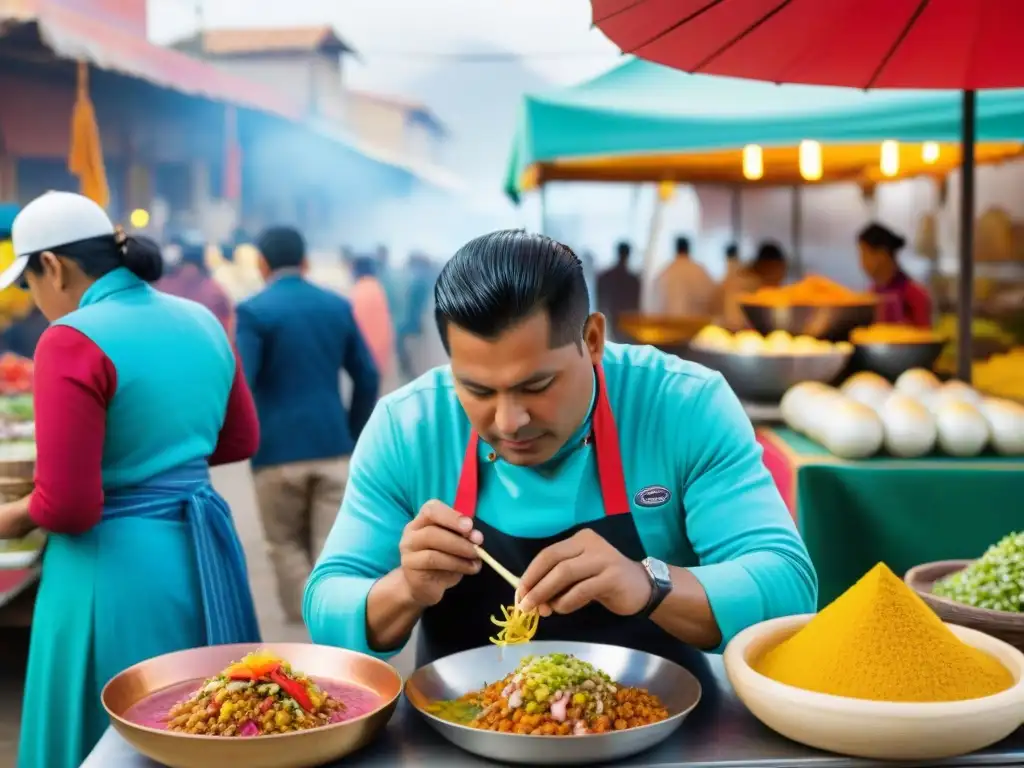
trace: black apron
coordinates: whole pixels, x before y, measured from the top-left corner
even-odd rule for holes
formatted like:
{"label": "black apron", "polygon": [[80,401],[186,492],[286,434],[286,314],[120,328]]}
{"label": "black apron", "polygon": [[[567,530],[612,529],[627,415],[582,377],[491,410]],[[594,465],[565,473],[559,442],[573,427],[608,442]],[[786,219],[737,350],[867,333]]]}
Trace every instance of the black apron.
{"label": "black apron", "polygon": [[[603,518],[576,526],[554,536],[543,538],[515,538],[475,519],[475,528],[483,532],[486,551],[513,573],[521,574],[543,549],[588,527],[630,559],[638,562],[647,556],[632,516],[620,453],[618,433],[608,399],[602,368],[595,368],[598,387],[591,438],[595,451],[604,510]],[[489,617],[500,614],[500,606],[514,604],[514,589],[486,564],[478,574],[464,577],[456,586],[448,590],[438,604],[427,609],[422,616],[416,660],[417,668],[446,656],[488,644],[498,630]],[[556,640],[621,645],[675,661],[696,672],[704,665],[702,654],[663,630],[647,617],[618,617],[596,602],[571,614],[541,618],[535,640]],[[473,430],[469,440],[453,507],[461,514],[475,518],[479,486],[478,447],[479,435]]]}

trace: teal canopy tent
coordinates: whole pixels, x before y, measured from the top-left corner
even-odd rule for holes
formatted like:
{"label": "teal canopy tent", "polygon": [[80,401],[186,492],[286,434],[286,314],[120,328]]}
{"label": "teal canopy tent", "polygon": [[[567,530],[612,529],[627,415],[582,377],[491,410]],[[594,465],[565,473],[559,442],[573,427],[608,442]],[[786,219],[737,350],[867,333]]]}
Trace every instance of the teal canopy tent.
{"label": "teal canopy tent", "polygon": [[[751,143],[763,147],[764,172],[755,183],[791,185],[801,183],[796,147],[805,139],[822,144],[822,181],[854,180],[884,181],[878,170],[880,142],[887,140],[900,142],[900,170],[890,178],[927,173],[941,175],[959,165],[961,98],[958,91],[859,91],[842,88],[773,84],[738,79],[689,74],[635,58],[582,85],[524,98],[506,175],[505,192],[517,202],[522,191],[555,180],[749,183],[743,174],[742,149]],[[1024,90],[998,90],[978,94],[978,162],[997,162],[1019,154],[1024,136]],[[922,143],[934,143],[930,158],[922,155]]]}

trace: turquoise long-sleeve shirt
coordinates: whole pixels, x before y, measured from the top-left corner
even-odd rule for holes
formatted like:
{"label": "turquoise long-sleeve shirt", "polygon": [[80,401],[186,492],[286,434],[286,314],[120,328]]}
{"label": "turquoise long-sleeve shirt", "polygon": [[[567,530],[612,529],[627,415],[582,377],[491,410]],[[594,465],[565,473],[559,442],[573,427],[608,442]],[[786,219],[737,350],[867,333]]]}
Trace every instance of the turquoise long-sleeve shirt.
{"label": "turquoise long-sleeve shirt", "polygon": [[[751,424],[735,395],[718,373],[647,347],[608,344],[603,361],[609,399],[617,424],[633,518],[648,555],[691,570],[705,590],[725,643],[741,630],[763,620],[816,610],[817,580],[809,555],[766,468]],[[399,543],[403,528],[431,498],[452,504],[471,427],[458,401],[450,368],[437,368],[380,401],[361,436],[351,460],[349,481],[339,515],[305,590],[304,616],[313,641],[386,657],[398,651],[375,653],[366,642],[366,597],[374,581],[400,565]],[[571,452],[554,470],[515,466],[499,461],[480,461],[479,519],[513,537],[547,537],[604,515],[592,445]],[[642,501],[668,499],[658,507],[638,504],[639,491],[656,486],[670,493],[647,494]],[[480,439],[480,457],[486,457],[493,449]]]}

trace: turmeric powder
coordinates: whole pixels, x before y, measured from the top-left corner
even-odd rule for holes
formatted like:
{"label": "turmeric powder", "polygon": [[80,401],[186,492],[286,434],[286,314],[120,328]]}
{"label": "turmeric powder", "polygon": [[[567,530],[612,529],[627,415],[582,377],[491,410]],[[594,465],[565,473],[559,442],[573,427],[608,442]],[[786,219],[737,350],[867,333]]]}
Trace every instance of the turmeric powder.
{"label": "turmeric powder", "polygon": [[929,607],[884,564],[880,563],[794,635],[760,656],[752,666],[760,673],[779,682],[818,693],[887,702],[941,702],[982,698],[1005,690],[1015,684],[1011,673],[997,660],[959,640]]}

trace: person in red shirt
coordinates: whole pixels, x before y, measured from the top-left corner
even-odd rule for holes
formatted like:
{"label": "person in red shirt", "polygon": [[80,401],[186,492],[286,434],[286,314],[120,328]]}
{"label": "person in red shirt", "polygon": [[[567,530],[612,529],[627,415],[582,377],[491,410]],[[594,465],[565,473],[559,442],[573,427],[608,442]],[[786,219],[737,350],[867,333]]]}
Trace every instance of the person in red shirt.
{"label": "person in red shirt", "polygon": [[211,276],[205,261],[205,248],[202,243],[180,240],[173,244],[180,248],[181,258],[177,265],[155,285],[157,289],[166,293],[194,301],[204,306],[214,314],[224,327],[229,337],[234,339],[234,307],[226,292]]}
{"label": "person in red shirt", "polygon": [[924,286],[910,278],[899,266],[898,254],[906,244],[905,239],[881,224],[871,223],[861,231],[858,237],[858,243],[862,268],[872,282],[873,292],[881,298],[878,306],[877,323],[908,325],[925,328],[932,327],[932,302],[929,292]]}

